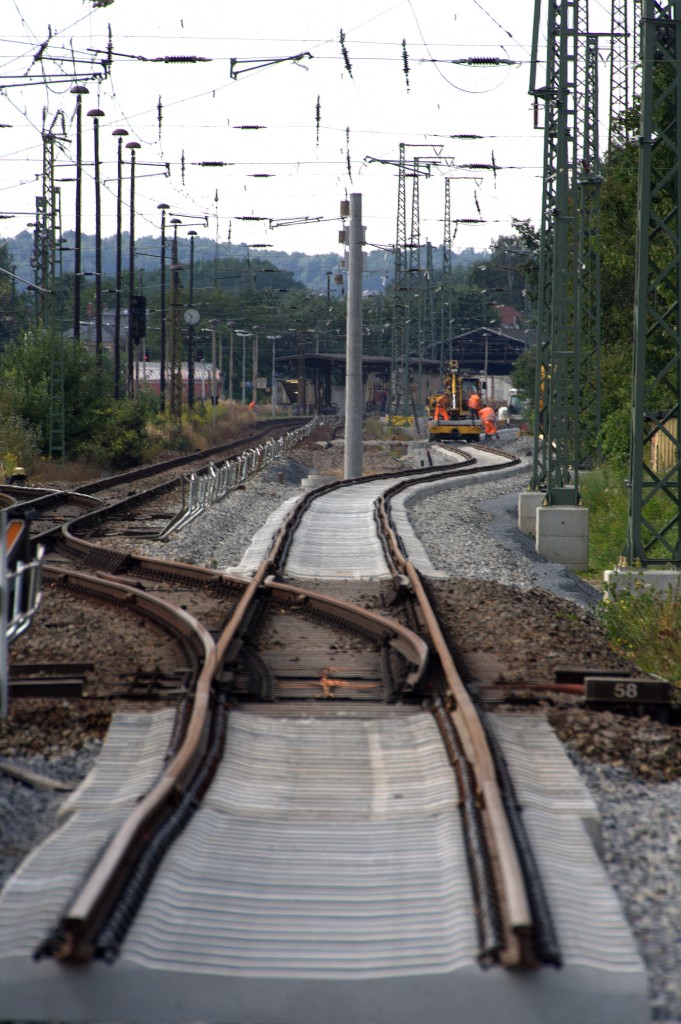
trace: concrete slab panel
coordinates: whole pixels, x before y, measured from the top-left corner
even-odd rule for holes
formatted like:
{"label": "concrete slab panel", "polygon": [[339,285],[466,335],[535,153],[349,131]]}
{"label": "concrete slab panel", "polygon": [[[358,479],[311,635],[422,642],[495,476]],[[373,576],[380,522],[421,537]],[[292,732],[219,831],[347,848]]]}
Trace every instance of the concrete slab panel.
{"label": "concrete slab panel", "polygon": [[539,555],[550,561],[561,563],[575,571],[586,569],[588,565],[588,537],[589,511],[586,507],[554,506],[541,506],[536,509],[536,550]]}

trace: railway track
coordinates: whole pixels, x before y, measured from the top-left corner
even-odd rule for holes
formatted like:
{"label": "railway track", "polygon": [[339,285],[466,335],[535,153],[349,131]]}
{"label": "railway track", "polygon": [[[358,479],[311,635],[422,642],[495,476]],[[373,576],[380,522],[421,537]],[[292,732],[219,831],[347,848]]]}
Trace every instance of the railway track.
{"label": "railway track", "polygon": [[[148,616],[172,617],[171,602],[150,593],[155,588],[202,594],[184,620],[196,652],[185,715],[173,727],[164,719],[168,750],[156,760],[157,778],[117,823],[101,824],[94,840],[96,863],[86,865],[94,850],[80,857],[82,883],[66,898],[57,924],[32,952],[63,964],[100,959],[159,970],[247,978],[270,976],[323,981],[323,991],[331,978],[396,978],[471,969],[471,961],[531,972],[561,963],[561,951],[539,869],[518,811],[507,768],[464,687],[428,599],[427,586],[409,558],[397,525],[399,492],[410,486],[440,486],[443,470],[413,472],[396,483],[385,478],[319,488],[302,500],[281,526],[263,558],[243,578],[96,549],[96,542],[65,529],[62,544],[98,568],[87,584],[95,589],[121,588],[139,598]],[[347,599],[348,581],[373,578],[372,598],[390,606],[379,613]],[[220,808],[231,824],[216,848],[211,844],[211,822]],[[320,865],[326,855],[340,877],[338,893],[332,876],[325,896]],[[242,995],[250,1013],[266,1015],[247,984]],[[479,472],[468,457],[443,475]],[[391,867],[384,873],[373,858],[384,856]],[[448,872],[456,875],[456,897],[449,888]],[[300,584],[317,578],[314,590]],[[419,800],[431,809],[417,814]],[[206,592],[216,601],[209,613]]]}
{"label": "railway track", "polygon": [[[177,512],[185,489],[187,472],[198,474],[209,470],[218,463],[237,458],[254,447],[310,425],[310,420],[283,419],[271,421],[252,430],[247,437],[220,444],[209,449],[175,457],[162,462],[143,466],[82,484],[76,490],[0,485],[0,506],[13,506],[15,512],[23,512],[31,521],[33,542],[46,543],[51,539],[58,539],[63,527],[90,512],[92,516],[87,525],[99,522],[98,512],[109,522],[110,535],[125,535],[129,531],[134,531],[133,535],[157,533]],[[141,508],[145,508],[144,517],[140,513]]]}

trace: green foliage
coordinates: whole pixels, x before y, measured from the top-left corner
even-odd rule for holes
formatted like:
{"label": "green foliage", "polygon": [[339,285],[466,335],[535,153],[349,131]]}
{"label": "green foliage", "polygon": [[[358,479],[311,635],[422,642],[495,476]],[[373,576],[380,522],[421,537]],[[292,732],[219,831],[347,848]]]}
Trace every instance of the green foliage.
{"label": "green foliage", "polygon": [[17,416],[10,412],[0,410],[0,469],[6,476],[10,475],[14,468],[18,465],[22,466],[30,473],[39,456],[39,448],[35,434],[30,425]]}
{"label": "green foliage", "polygon": [[500,236],[491,244],[491,256],[486,265],[486,287],[500,296],[499,301],[512,305],[521,310],[525,309],[527,296],[534,302],[537,298],[538,276],[539,234],[530,221],[513,219],[514,235]]}
{"label": "green foliage", "polygon": [[626,540],[629,492],[626,486],[627,471],[623,462],[612,462],[599,469],[580,474],[580,492],[583,503],[589,510],[589,565],[592,571],[601,573],[617,564]]}
{"label": "green foliage", "polygon": [[675,683],[681,683],[681,602],[677,594],[670,593],[663,595],[649,588],[642,588],[633,592],[619,588],[615,594],[609,594],[608,599],[599,606],[597,614],[611,643],[629,655],[641,670],[659,675]]}
{"label": "green foliage", "polygon": [[104,469],[109,468],[119,471],[137,466],[145,461],[147,437],[146,427],[153,410],[154,399],[145,394],[136,399],[125,399],[100,406],[97,410],[97,420],[93,427],[92,435],[80,442],[73,452],[75,456]]}
{"label": "green foliage", "polygon": [[[608,591],[607,598],[595,610],[611,643],[630,657],[640,669],[661,675],[675,682],[681,682],[681,602],[678,594],[661,595],[642,586],[631,592],[624,588]],[[589,557],[590,573],[595,573],[601,578],[604,570],[611,569],[617,564],[626,540],[629,494],[626,484],[627,471],[624,463],[613,462],[598,470],[580,475],[580,490],[584,503],[589,509]]]}
{"label": "green foliage", "polygon": [[[35,327],[15,342],[8,345],[0,355],[0,411],[11,411],[35,431],[41,451],[47,455],[49,448],[50,403],[59,397],[61,377],[63,373],[65,431],[68,445],[73,451],[94,435],[101,420],[101,410],[106,408],[112,394],[113,374],[108,366],[97,367],[93,356],[89,355],[83,346],[68,342],[55,333]],[[51,392],[51,378],[54,386]]]}

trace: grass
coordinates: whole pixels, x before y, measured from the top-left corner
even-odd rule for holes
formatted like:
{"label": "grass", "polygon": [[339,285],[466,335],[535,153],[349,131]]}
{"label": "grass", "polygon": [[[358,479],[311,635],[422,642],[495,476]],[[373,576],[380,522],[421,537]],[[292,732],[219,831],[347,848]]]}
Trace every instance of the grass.
{"label": "grass", "polygon": [[[212,447],[242,436],[244,429],[260,419],[267,421],[268,415],[257,415],[239,403],[227,400],[218,404],[213,418],[212,407],[199,402],[191,414],[185,410],[180,421],[168,414],[158,414],[145,425],[141,455],[136,454],[130,465],[147,464],[176,453],[187,453]],[[29,482],[36,486],[65,485],[82,483],[121,470],[106,464],[106,459],[98,459],[93,456],[86,459],[72,460],[54,460],[38,457],[28,464]]]}
{"label": "grass", "polygon": [[659,675],[677,685],[681,684],[681,603],[674,594],[661,594],[650,589],[643,589],[639,591],[618,593],[616,599],[611,596],[599,607],[598,615],[612,644],[631,657],[641,670]]}
{"label": "grass", "polygon": [[[611,643],[631,658],[641,670],[659,675],[677,684],[681,684],[681,601],[674,593],[662,594],[643,588],[627,593],[623,588],[616,595],[609,593],[596,612]],[[625,482],[625,469],[607,467],[580,475],[580,490],[584,504],[589,508],[589,570],[581,575],[602,588],[603,571],[617,566],[626,539],[628,518],[628,493]],[[658,508],[651,513],[660,517],[669,512]]]}

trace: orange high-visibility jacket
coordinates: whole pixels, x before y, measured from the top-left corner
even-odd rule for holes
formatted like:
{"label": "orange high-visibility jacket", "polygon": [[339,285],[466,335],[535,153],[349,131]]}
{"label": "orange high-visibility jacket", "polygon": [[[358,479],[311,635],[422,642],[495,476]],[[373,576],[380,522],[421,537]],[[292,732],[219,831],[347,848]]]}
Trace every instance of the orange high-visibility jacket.
{"label": "orange high-visibility jacket", "polygon": [[483,423],[486,434],[490,435],[497,432],[497,425],[494,411],[490,406],[485,406],[479,413],[480,418]]}

